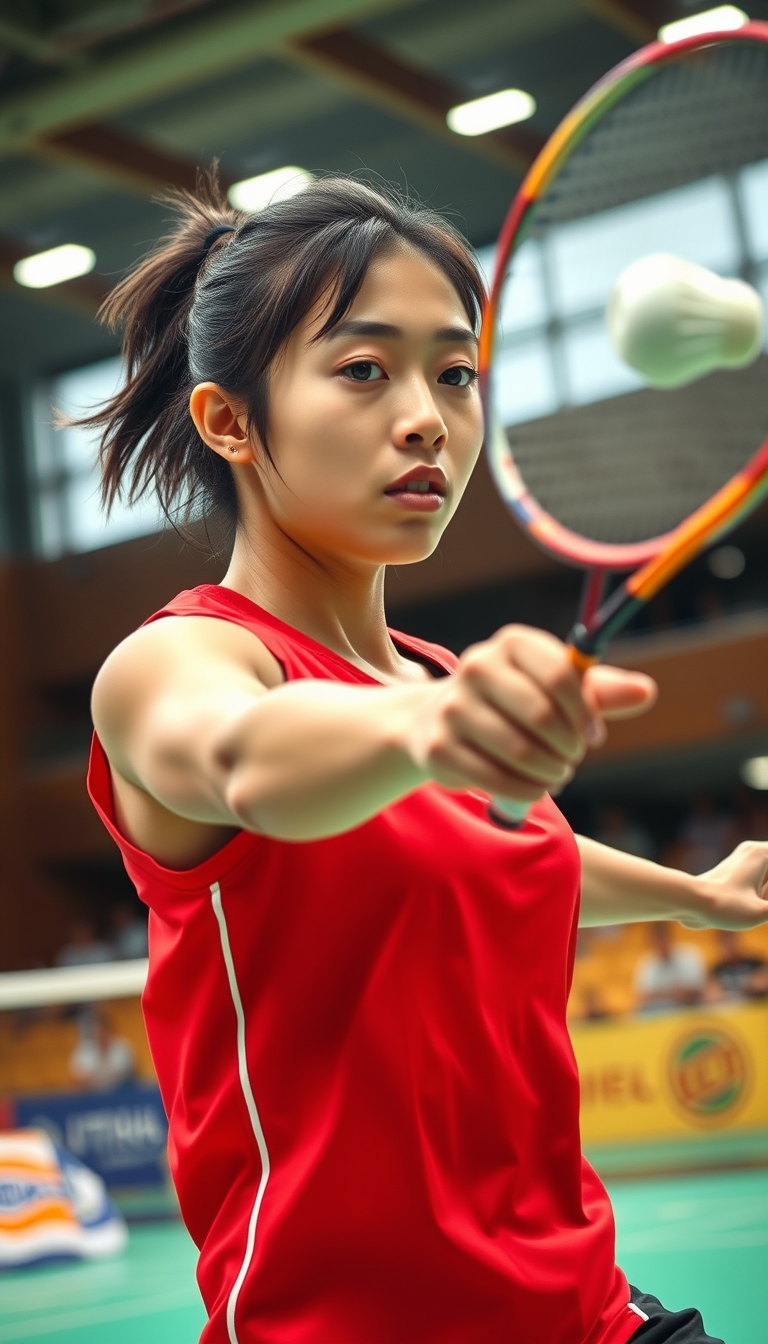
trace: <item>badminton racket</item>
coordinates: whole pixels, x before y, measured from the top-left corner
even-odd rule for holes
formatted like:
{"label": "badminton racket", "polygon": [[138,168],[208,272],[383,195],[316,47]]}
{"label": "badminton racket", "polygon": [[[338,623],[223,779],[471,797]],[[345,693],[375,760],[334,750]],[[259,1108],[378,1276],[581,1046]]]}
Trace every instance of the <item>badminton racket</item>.
{"label": "badminton racket", "polygon": [[[554,132],[526,175],[502,227],[481,333],[479,364],[489,466],[500,496],[524,531],[547,553],[586,572],[581,607],[568,641],[574,665],[582,672],[601,658],[610,639],[690,561],[729,532],[768,495],[768,357],[762,353],[761,260],[768,271],[768,208],[768,23],[750,22],[737,30],[647,45],[608,73],[584,96]],[[512,826],[522,824],[529,806],[500,798],[491,805],[495,819]],[[605,598],[609,576],[622,576]]]}

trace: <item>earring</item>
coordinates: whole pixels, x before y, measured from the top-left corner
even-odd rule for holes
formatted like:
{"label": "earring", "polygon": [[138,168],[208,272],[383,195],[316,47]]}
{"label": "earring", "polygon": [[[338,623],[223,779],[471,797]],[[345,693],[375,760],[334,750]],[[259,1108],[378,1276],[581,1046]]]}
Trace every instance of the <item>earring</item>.
{"label": "earring", "polygon": [[230,445],[228,451],[229,449],[230,454],[235,455],[237,455],[238,451],[238,449],[236,446]]}

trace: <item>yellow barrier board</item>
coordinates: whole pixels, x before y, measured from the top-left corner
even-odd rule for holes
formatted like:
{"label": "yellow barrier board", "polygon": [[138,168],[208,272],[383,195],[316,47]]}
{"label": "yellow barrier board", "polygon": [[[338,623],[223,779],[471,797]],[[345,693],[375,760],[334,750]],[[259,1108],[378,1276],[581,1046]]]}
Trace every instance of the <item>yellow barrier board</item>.
{"label": "yellow barrier board", "polygon": [[720,1006],[652,1016],[571,1024],[571,1032],[580,1072],[582,1091],[582,1138],[585,1146],[656,1142],[768,1129],[768,1003]]}

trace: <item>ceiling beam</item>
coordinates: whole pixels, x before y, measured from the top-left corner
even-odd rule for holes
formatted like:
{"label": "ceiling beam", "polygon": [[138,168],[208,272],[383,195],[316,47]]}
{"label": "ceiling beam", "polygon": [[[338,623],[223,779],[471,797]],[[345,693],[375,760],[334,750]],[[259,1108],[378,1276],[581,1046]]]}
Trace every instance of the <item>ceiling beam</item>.
{"label": "ceiling beam", "polygon": [[452,143],[454,147],[465,149],[517,173],[524,173],[544,144],[544,137],[529,127],[520,125],[473,137],[460,137],[450,131],[446,123],[446,114],[454,105],[468,100],[467,90],[421,66],[404,60],[380,44],[347,27],[322,33],[293,39],[284,45],[285,54],[340,83],[354,94],[418,125]]}
{"label": "ceiling beam", "polygon": [[79,17],[61,15],[62,23],[49,24],[44,30],[23,24],[0,13],[0,46],[15,51],[41,63],[62,67],[82,65],[85,54],[103,44],[147,29],[209,4],[212,0],[145,0],[138,4],[134,0],[128,5],[102,5],[82,13]]}
{"label": "ceiling beam", "polygon": [[663,25],[681,17],[681,8],[672,0],[582,0],[584,7],[615,29],[634,40],[642,44],[655,40],[659,29]]}
{"label": "ceiling beam", "polygon": [[0,47],[12,51],[38,63],[53,64],[70,63],[71,59],[67,54],[63,56],[58,52],[55,44],[49,38],[14,20],[0,13]]}
{"label": "ceiling beam", "polygon": [[[470,96],[464,88],[404,58],[353,30],[345,28],[293,40],[280,49],[291,60],[332,80],[346,91],[413,123],[457,147],[522,175],[544,144],[544,138],[527,126],[507,128],[478,137],[459,137],[449,130],[445,121],[447,111]],[[35,154],[73,161],[114,182],[118,187],[147,195],[172,187],[195,190],[197,164],[156,147],[107,124],[93,121],[40,137],[26,147]],[[221,181],[225,188],[235,179],[222,172]]]}
{"label": "ceiling beam", "polygon": [[[107,124],[90,123],[37,140],[30,148],[40,155],[74,162],[112,181],[116,186],[145,196],[154,194],[172,187],[195,191],[199,168],[194,162],[169,153]],[[219,169],[219,180],[225,189],[231,185],[235,178]]]}
{"label": "ceiling beam", "polygon": [[84,276],[42,289],[30,289],[19,285],[14,278],[13,269],[17,262],[30,254],[29,245],[21,243],[17,240],[0,235],[0,284],[20,297],[32,299],[49,306],[62,307],[93,319],[111,287],[98,275]]}
{"label": "ceiling beam", "polygon": [[275,53],[289,40],[331,26],[354,23],[407,5],[410,0],[267,0],[255,6],[251,0],[188,19],[168,31],[133,42],[128,50],[101,58],[79,71],[45,78],[31,88],[0,100],[0,156],[24,151],[31,143],[79,125],[100,121]]}

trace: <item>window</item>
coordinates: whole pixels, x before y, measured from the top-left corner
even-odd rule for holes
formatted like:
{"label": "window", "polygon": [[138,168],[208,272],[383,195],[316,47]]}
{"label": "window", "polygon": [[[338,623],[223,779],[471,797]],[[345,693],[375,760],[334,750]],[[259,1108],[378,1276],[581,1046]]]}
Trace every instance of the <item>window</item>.
{"label": "window", "polygon": [[768,260],[768,160],[751,165],[741,172],[741,191],[746,219],[746,229],[749,247],[756,261]]}
{"label": "window", "polygon": [[108,519],[102,509],[99,493],[99,472],[96,458],[98,436],[79,428],[55,429],[53,423],[54,408],[71,415],[81,414],[114,394],[122,375],[121,360],[113,358],[57,376],[37,389],[33,407],[33,476],[35,528],[37,549],[45,558],[51,559],[68,552],[85,552],[131,538],[156,532],[165,524],[154,498],[143,500],[131,508],[116,500]]}

